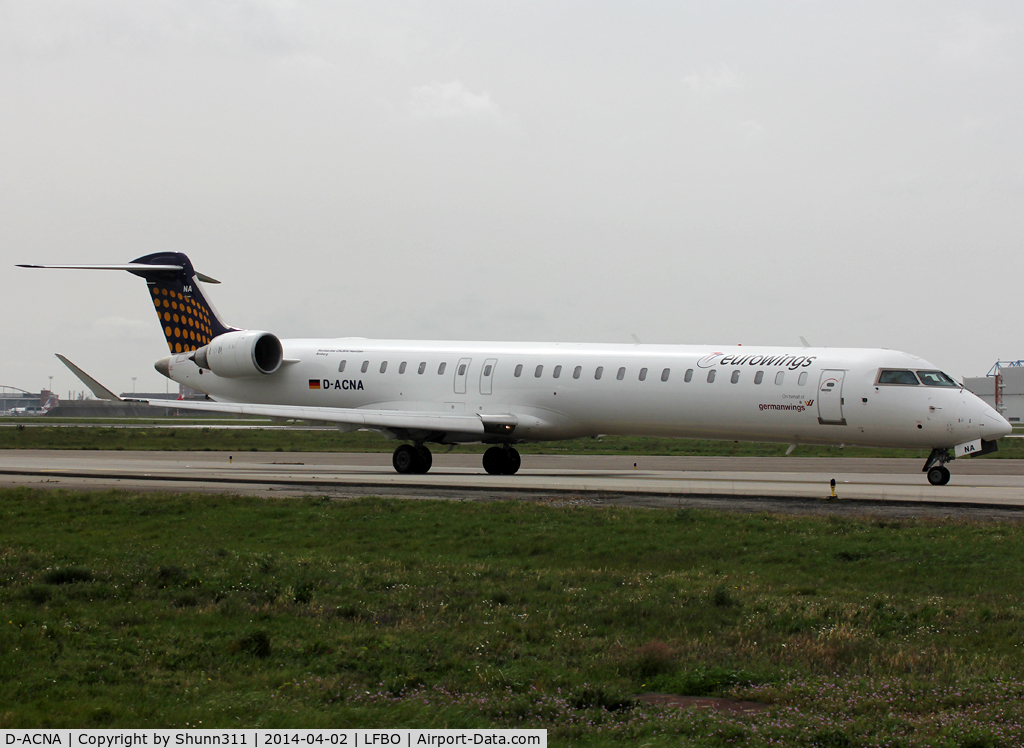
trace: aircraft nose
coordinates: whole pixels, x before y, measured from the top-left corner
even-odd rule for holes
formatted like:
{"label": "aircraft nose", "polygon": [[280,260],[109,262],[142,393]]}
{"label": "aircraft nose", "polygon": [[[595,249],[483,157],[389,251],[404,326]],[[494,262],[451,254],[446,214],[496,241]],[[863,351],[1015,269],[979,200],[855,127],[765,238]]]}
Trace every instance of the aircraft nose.
{"label": "aircraft nose", "polygon": [[980,429],[982,433],[982,438],[988,440],[992,440],[1007,436],[1011,434],[1013,429],[1011,424],[1001,415],[993,409],[986,406],[982,414],[980,421]]}

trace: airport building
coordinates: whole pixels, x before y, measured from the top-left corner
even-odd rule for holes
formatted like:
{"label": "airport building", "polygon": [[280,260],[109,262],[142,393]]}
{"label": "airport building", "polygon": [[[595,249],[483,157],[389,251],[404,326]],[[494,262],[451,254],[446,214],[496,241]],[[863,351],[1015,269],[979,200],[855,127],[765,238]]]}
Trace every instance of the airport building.
{"label": "airport building", "polygon": [[[90,397],[86,392],[68,393],[68,399],[62,399],[49,390],[33,393],[16,387],[0,385],[0,415],[11,416],[32,416],[102,418],[151,417],[155,415],[168,416],[203,417],[203,412],[178,410],[173,408],[159,408],[140,403],[111,401]],[[121,398],[137,398],[165,400],[180,397],[187,400],[205,399],[205,394],[180,386],[178,393],[121,393]],[[234,417],[229,415],[221,417]]]}
{"label": "airport building", "polygon": [[0,415],[43,415],[49,407],[53,406],[58,398],[47,389],[37,393],[32,393],[13,386],[0,385]]}
{"label": "airport building", "polygon": [[965,387],[991,405],[1013,424],[1024,422],[1024,366],[1019,362],[998,362],[990,371],[988,376],[964,378]]}

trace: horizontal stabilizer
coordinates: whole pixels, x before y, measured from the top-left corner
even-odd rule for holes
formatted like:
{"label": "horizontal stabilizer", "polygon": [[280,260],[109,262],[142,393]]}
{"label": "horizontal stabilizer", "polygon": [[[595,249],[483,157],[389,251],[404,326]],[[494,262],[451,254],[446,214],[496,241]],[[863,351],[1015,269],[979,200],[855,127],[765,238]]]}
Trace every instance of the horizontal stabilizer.
{"label": "horizontal stabilizer", "polygon": [[92,391],[97,398],[105,400],[120,401],[122,399],[101,384],[64,356],[60,354],[55,354],[58,359],[63,363]]}
{"label": "horizontal stabilizer", "polygon": [[[16,267],[39,269],[109,270],[141,271],[145,272],[162,271],[169,271],[176,272],[184,269],[183,265],[135,263],[127,263],[123,264],[93,264],[71,265],[52,265],[20,264]],[[221,282],[197,271],[195,277],[202,282],[214,284],[218,284]]]}

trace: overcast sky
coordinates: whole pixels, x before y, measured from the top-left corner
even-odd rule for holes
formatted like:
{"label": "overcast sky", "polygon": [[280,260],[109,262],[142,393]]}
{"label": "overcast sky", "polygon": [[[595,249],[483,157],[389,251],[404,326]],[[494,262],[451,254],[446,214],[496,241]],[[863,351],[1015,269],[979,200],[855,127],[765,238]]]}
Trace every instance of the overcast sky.
{"label": "overcast sky", "polygon": [[482,2],[374,3],[196,0],[0,0],[0,365],[0,383],[36,391],[52,380],[58,394],[82,387],[52,355],[60,351],[115,390],[164,391],[164,381],[151,365],[167,351],[142,280],[124,273],[20,270],[14,263],[118,263],[156,251],[185,251],[198,270],[224,282],[207,290],[228,323],[289,337],[344,336],[619,342],[762,344],[890,347],[914,352],[958,376],[984,374],[997,358],[1024,358],[1018,311],[1024,252],[1024,4],[1018,2]]}

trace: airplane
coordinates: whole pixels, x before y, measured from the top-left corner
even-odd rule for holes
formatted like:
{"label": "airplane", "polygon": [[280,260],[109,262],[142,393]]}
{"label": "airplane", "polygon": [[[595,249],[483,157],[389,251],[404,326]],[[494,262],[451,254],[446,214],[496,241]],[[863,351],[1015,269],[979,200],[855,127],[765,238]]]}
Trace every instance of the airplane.
{"label": "airplane", "polygon": [[346,337],[326,339],[280,339],[271,332],[230,327],[217,312],[199,283],[220,283],[196,271],[186,254],[161,252],[118,265],[19,265],[32,268],[123,270],[145,279],[170,352],[154,364],[157,371],[170,380],[207,395],[206,401],[138,399],[155,406],[331,423],[343,430],[370,429],[402,442],[393,452],[393,469],[402,474],[426,474],[433,460],[428,444],[484,443],[483,468],[489,474],[515,475],[522,461],[515,444],[607,435],[626,435],[773,442],[812,445],[930,448],[923,470],[932,485],[946,485],[951,478],[947,464],[957,458],[990,453],[1013,428],[999,413],[934,365],[912,354],[886,349],[641,344],[597,344],[387,340]]}

